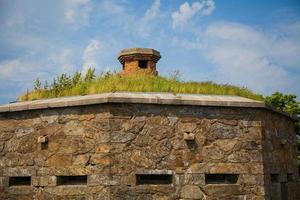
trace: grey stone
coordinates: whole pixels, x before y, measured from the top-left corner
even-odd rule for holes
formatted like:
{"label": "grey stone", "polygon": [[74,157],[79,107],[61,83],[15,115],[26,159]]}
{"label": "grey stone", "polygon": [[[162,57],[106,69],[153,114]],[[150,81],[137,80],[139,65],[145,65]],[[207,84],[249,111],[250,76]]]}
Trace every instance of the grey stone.
{"label": "grey stone", "polygon": [[128,132],[120,131],[113,131],[111,134],[111,142],[116,143],[121,143],[130,141],[134,139],[136,135],[132,133]]}
{"label": "grey stone", "polygon": [[204,196],[203,193],[199,187],[195,185],[186,185],[182,187],[180,195],[182,198],[191,199],[203,199]]}
{"label": "grey stone", "polygon": [[47,110],[43,111],[40,115],[41,120],[48,123],[49,124],[51,124],[55,122],[58,118],[58,113],[56,111],[50,110]]}
{"label": "grey stone", "polygon": [[21,128],[17,129],[15,133],[16,133],[16,137],[19,138],[27,135],[34,132],[34,128],[30,127],[23,127],[25,128]]}
{"label": "grey stone", "polygon": [[88,185],[99,185],[110,186],[119,185],[120,183],[120,176],[112,176],[104,175],[100,175],[92,174],[94,175],[89,175],[88,178]]}

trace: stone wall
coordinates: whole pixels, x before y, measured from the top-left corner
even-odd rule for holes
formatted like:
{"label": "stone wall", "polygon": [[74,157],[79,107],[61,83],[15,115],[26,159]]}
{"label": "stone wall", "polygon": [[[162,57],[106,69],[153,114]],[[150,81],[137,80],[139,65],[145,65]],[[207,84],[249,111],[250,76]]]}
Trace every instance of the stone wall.
{"label": "stone wall", "polygon": [[[269,199],[277,191],[270,182],[270,173],[274,170],[279,173],[294,173],[295,179],[299,179],[296,170],[296,163],[292,122],[286,117],[263,110],[247,108],[238,108],[162,105],[136,104],[104,104],[97,105],[15,112],[0,114],[0,199],[124,199],[208,199]],[[136,178],[138,174],[172,175],[171,184],[137,184]],[[236,183],[207,184],[206,174],[238,174],[238,179]],[[58,185],[57,176],[70,176],[73,175],[87,175],[87,183],[82,185]],[[9,186],[9,177],[15,176],[31,176],[31,186]],[[287,189],[295,195],[297,188],[297,181],[288,183]],[[279,150],[283,147],[273,133],[283,138],[284,150]],[[41,137],[46,137],[48,141],[45,147],[39,142]],[[185,134],[196,137],[194,141],[184,139]],[[296,195],[290,198],[297,199]]]}
{"label": "stone wall", "polygon": [[263,125],[264,136],[263,141],[263,150],[265,180],[266,190],[266,194],[267,198],[274,199],[300,199],[300,194],[296,194],[300,187],[297,183],[299,177],[296,156],[297,158],[296,143],[296,136],[294,132],[293,122],[287,118],[279,115],[272,115],[264,114],[263,117],[265,119]]}

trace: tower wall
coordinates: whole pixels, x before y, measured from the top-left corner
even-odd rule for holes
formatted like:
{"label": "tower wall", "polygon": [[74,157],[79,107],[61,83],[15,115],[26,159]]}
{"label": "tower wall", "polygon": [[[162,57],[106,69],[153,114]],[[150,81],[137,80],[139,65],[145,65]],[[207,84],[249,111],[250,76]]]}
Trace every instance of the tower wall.
{"label": "tower wall", "polygon": [[159,73],[156,70],[156,63],[150,60],[147,64],[147,68],[145,69],[141,69],[139,66],[139,61],[127,61],[124,63],[124,67],[122,73],[124,75],[144,74],[152,75],[156,75]]}

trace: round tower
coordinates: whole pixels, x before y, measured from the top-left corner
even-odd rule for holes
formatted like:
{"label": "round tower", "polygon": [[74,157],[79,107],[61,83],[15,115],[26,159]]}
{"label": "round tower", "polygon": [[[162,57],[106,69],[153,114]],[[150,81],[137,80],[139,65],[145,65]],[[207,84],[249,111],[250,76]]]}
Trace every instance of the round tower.
{"label": "round tower", "polygon": [[156,70],[156,64],[161,57],[159,52],[153,49],[147,48],[131,48],[127,49],[123,49],[119,54],[118,59],[122,65],[123,69],[122,74],[125,75],[129,75],[135,73],[140,73],[152,75],[157,75],[158,73]]}

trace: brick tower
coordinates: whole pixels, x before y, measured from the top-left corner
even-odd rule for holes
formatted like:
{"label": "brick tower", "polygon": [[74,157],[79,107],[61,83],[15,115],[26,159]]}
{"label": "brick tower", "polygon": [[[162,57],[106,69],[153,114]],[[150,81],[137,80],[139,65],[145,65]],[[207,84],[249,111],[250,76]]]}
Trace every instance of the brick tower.
{"label": "brick tower", "polygon": [[122,74],[125,75],[129,75],[135,73],[142,73],[152,75],[157,75],[158,73],[156,70],[156,64],[161,57],[159,52],[153,49],[145,48],[131,48],[127,49],[123,49],[119,54],[118,59],[122,65],[123,69]]}

